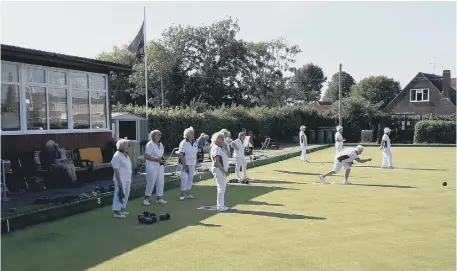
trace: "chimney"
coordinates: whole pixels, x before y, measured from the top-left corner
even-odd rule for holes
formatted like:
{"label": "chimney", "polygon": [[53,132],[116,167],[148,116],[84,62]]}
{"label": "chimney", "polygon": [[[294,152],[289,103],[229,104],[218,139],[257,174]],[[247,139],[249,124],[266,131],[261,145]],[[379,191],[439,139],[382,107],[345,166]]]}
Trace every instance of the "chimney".
{"label": "chimney", "polygon": [[446,98],[450,98],[451,79],[451,74],[450,70],[443,70],[442,87],[442,92]]}

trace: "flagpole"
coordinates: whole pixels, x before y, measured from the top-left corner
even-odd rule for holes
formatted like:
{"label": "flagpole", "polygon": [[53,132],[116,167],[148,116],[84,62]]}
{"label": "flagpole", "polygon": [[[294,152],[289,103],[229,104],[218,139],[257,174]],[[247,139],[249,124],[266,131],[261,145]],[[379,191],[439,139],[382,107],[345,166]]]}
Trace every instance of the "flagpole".
{"label": "flagpole", "polygon": [[147,54],[146,49],[147,45],[146,36],[146,9],[144,6],[144,19],[143,32],[144,50],[144,61],[145,79],[145,89],[146,107],[146,118],[148,121],[148,93],[147,74]]}

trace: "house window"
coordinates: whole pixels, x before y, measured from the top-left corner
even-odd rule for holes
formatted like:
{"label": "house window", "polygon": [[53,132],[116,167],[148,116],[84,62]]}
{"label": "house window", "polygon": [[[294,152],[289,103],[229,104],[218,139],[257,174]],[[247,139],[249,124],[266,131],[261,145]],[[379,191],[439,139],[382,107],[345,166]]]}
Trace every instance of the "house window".
{"label": "house window", "polygon": [[428,102],[429,100],[429,89],[411,89],[410,92],[410,101],[413,102]]}
{"label": "house window", "polygon": [[73,124],[73,129],[90,129],[89,101],[89,91],[79,90],[73,90],[72,95],[72,102]]}
{"label": "house window", "polygon": [[19,72],[19,65],[16,64],[2,63],[1,68],[1,131],[17,131],[21,129],[20,116],[20,95]]}
{"label": "house window", "polygon": [[47,99],[46,88],[44,87],[26,86],[26,112],[27,126],[27,130],[48,130],[47,119],[48,121],[47,114]]}
{"label": "house window", "polygon": [[68,93],[67,89],[59,88],[49,88],[48,96],[49,98],[49,126],[51,130],[55,130],[68,129],[68,108],[67,101]]}
{"label": "house window", "polygon": [[107,76],[103,74],[95,74],[87,72],[66,70],[62,69],[28,65],[23,63],[6,62],[2,61],[1,98],[1,125],[2,133],[11,134],[41,133],[41,131],[48,133],[58,132],[87,131],[98,129],[107,129],[108,97]]}
{"label": "house window", "polygon": [[46,70],[44,69],[32,67],[28,67],[30,68],[27,68],[27,82],[32,83],[38,83],[42,84],[46,83]]}

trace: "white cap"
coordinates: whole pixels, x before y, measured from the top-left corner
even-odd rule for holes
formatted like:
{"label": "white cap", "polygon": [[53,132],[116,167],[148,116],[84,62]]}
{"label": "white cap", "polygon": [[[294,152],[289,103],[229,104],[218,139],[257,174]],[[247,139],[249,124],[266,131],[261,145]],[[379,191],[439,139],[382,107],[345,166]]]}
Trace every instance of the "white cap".
{"label": "white cap", "polygon": [[384,133],[390,133],[391,131],[391,129],[387,127],[384,129]]}
{"label": "white cap", "polygon": [[342,129],[344,128],[340,125],[339,124],[336,128],[337,132],[338,131],[341,129]]}
{"label": "white cap", "polygon": [[363,152],[364,148],[362,145],[358,145],[355,147],[355,151],[359,153]]}

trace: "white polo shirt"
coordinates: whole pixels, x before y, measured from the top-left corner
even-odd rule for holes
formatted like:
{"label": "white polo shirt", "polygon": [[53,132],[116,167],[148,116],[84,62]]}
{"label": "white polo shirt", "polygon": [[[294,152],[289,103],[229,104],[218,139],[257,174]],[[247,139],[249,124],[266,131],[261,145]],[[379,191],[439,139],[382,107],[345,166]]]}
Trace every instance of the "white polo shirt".
{"label": "white polo shirt", "polygon": [[[342,151],[343,149],[343,138],[341,133],[337,132],[335,135],[335,147],[337,151]],[[338,140],[342,140],[340,141],[338,143]]]}
{"label": "white polo shirt", "polygon": [[[156,158],[160,158],[163,157],[164,153],[164,148],[162,143],[160,141],[158,144],[151,140],[146,145],[145,154],[148,154]],[[160,163],[154,161],[146,160],[146,165],[159,165]]]}
{"label": "white polo shirt", "polygon": [[244,150],[245,152],[245,146],[243,142],[238,138],[232,142],[232,146],[237,146],[238,150],[235,149],[234,153],[234,157],[245,157]]}
{"label": "white polo shirt", "polygon": [[382,141],[385,141],[387,143],[386,146],[387,144],[386,148],[383,149],[390,150],[391,148],[391,142],[389,136],[386,134],[384,134],[382,138]]}
{"label": "white polo shirt", "polygon": [[[123,152],[116,151],[111,161],[111,162],[113,169],[119,169],[120,177],[122,182],[131,181],[132,177],[132,166],[130,158],[125,156]],[[115,174],[113,175],[113,179],[116,183],[117,182]]]}
{"label": "white polo shirt", "polygon": [[180,152],[184,154],[184,158],[186,165],[196,165],[197,163],[197,158],[198,146],[196,141],[194,140],[191,142],[185,139],[180,142],[179,147],[179,152]]}
{"label": "white polo shirt", "polygon": [[[356,154],[355,149],[345,149],[337,154],[335,157],[335,163],[351,163],[356,159],[360,157]],[[338,159],[339,157],[344,158],[341,162]]]}
{"label": "white polo shirt", "polygon": [[[307,139],[306,134],[302,131],[300,131],[299,135],[299,139],[300,145],[305,146],[307,145]],[[302,144],[301,138],[304,137],[304,141]]]}
{"label": "white polo shirt", "polygon": [[213,145],[211,149],[211,159],[213,162],[212,167],[215,168],[215,163],[214,165],[215,160],[215,156],[220,156],[222,159],[223,167],[225,171],[227,171],[229,167],[229,164],[228,157],[225,151],[220,147],[216,145]]}

